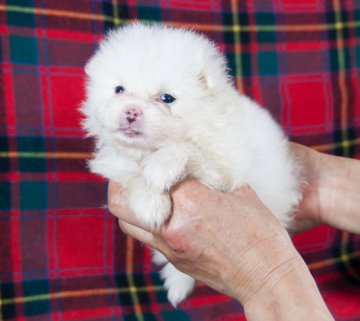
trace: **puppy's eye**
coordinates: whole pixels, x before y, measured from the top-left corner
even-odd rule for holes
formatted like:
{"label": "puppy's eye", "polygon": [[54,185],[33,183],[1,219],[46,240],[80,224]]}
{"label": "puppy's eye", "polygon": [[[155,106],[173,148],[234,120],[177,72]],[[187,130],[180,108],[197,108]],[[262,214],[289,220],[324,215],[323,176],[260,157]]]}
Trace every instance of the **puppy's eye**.
{"label": "puppy's eye", "polygon": [[122,86],[116,86],[115,89],[115,93],[118,94],[123,93],[125,90],[126,89]]}
{"label": "puppy's eye", "polygon": [[173,102],[177,99],[169,94],[166,94],[166,93],[162,95],[161,94],[160,99],[161,101],[167,104],[173,103]]}

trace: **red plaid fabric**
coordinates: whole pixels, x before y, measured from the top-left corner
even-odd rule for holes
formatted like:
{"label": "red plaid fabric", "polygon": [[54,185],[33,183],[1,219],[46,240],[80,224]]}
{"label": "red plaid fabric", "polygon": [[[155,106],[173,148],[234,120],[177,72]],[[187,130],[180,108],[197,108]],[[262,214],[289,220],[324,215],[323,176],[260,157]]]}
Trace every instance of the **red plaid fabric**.
{"label": "red plaid fabric", "polygon": [[[120,320],[183,320],[206,321],[245,320],[240,303],[199,284],[195,293],[176,310],[170,306],[155,267],[151,264],[149,250],[120,232],[114,219],[106,210],[106,182],[86,171],[85,160],[91,155],[92,142],[84,138],[80,128],[77,107],[83,98],[83,66],[94,50],[104,31],[112,27],[135,19],[193,28],[206,34],[218,44],[225,54],[239,90],[246,93],[270,110],[293,140],[313,147],[321,151],[349,157],[360,157],[360,0],[250,0],[246,1],[226,0],[61,0],[0,0],[0,316],[0,320],[35,321],[91,320],[95,321]],[[323,226],[294,237],[294,242],[307,262],[336,320],[360,320],[360,237]]]}

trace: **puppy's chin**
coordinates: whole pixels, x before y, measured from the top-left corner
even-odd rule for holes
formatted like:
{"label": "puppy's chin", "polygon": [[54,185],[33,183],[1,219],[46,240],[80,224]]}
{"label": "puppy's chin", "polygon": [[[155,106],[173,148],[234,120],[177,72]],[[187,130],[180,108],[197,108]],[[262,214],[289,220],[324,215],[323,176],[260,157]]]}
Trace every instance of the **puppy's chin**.
{"label": "puppy's chin", "polygon": [[121,135],[122,133],[125,137],[130,138],[140,138],[142,135],[143,134],[139,131],[128,128],[129,129],[125,129],[121,130]]}
{"label": "puppy's chin", "polygon": [[112,133],[110,139],[118,144],[118,145],[123,146],[137,148],[145,149],[149,148],[149,144],[146,140],[145,138],[145,134],[141,132],[130,130],[116,130],[118,131]]}

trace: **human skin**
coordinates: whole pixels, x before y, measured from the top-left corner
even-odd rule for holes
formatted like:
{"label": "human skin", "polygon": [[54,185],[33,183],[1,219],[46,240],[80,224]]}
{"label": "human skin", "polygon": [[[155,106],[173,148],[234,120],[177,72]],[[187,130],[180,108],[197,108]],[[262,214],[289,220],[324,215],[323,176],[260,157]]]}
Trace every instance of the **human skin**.
{"label": "human skin", "polygon": [[303,197],[299,207],[296,213],[296,220],[298,224],[296,231],[298,232],[320,224],[326,224],[349,232],[360,233],[360,160],[352,159],[330,155],[318,152],[312,149],[299,144],[291,143],[290,146],[291,151],[299,161],[303,168],[303,175],[305,182],[303,189]]}
{"label": "human skin", "polygon": [[[109,204],[111,212],[118,217],[121,229],[126,233],[162,252],[179,269],[213,288],[238,300],[243,304],[247,320],[332,320],[307,267],[293,246],[287,233],[250,187],[245,186],[230,194],[213,191],[194,181],[185,181],[173,188],[171,192],[173,211],[171,218],[161,228],[151,231],[144,226],[128,211],[121,187],[114,183],[109,184]],[[360,232],[360,220],[355,211],[360,205],[360,168],[358,161],[341,158],[319,153],[301,145],[291,144],[291,151],[303,166],[303,175],[307,182],[303,187],[303,199],[296,213],[296,230],[303,230],[321,223],[325,223],[354,232]],[[342,216],[335,215],[341,207]]]}

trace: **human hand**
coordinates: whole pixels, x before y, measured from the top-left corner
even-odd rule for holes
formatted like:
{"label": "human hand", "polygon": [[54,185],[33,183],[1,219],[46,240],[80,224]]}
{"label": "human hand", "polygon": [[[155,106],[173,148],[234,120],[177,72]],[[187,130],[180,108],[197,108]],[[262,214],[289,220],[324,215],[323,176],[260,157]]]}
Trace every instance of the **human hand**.
{"label": "human hand", "polygon": [[[160,251],[180,270],[210,285],[219,291],[244,301],[246,297],[263,285],[263,281],[257,274],[268,275],[267,267],[274,265],[269,261],[274,260],[280,265],[293,259],[296,255],[295,251],[290,250],[292,246],[289,238],[278,221],[261,202],[255,193],[248,187],[243,187],[234,194],[227,194],[212,191],[195,181],[187,181],[176,186],[171,193],[173,204],[173,214],[170,220],[159,229],[150,231],[145,224],[141,224],[126,207],[122,199],[123,195],[116,184],[110,183],[109,189],[110,211],[119,218],[120,227],[126,233]],[[236,281],[237,275],[247,277],[238,281],[242,287],[233,286]],[[269,250],[269,245],[264,246],[270,239],[273,244]],[[239,274],[238,266],[244,270]]]}
{"label": "human hand", "polygon": [[[239,300],[243,304],[249,320],[263,320],[265,315],[267,320],[295,320],[294,315],[301,317],[310,310],[312,316],[319,314],[318,320],[325,316],[324,320],[330,320],[328,313],[315,284],[305,264],[292,245],[289,237],[278,221],[261,202],[253,190],[245,186],[231,195],[213,191],[194,181],[187,181],[176,186],[171,192],[173,204],[173,214],[169,221],[157,230],[151,231],[137,221],[124,204],[124,196],[119,185],[110,182],[109,191],[110,211],[118,217],[121,229],[126,233],[160,251],[181,271],[190,275],[217,290]],[[297,310],[299,305],[305,307],[301,312],[293,310],[295,306]],[[277,311],[282,311],[280,315],[270,316]]]}

